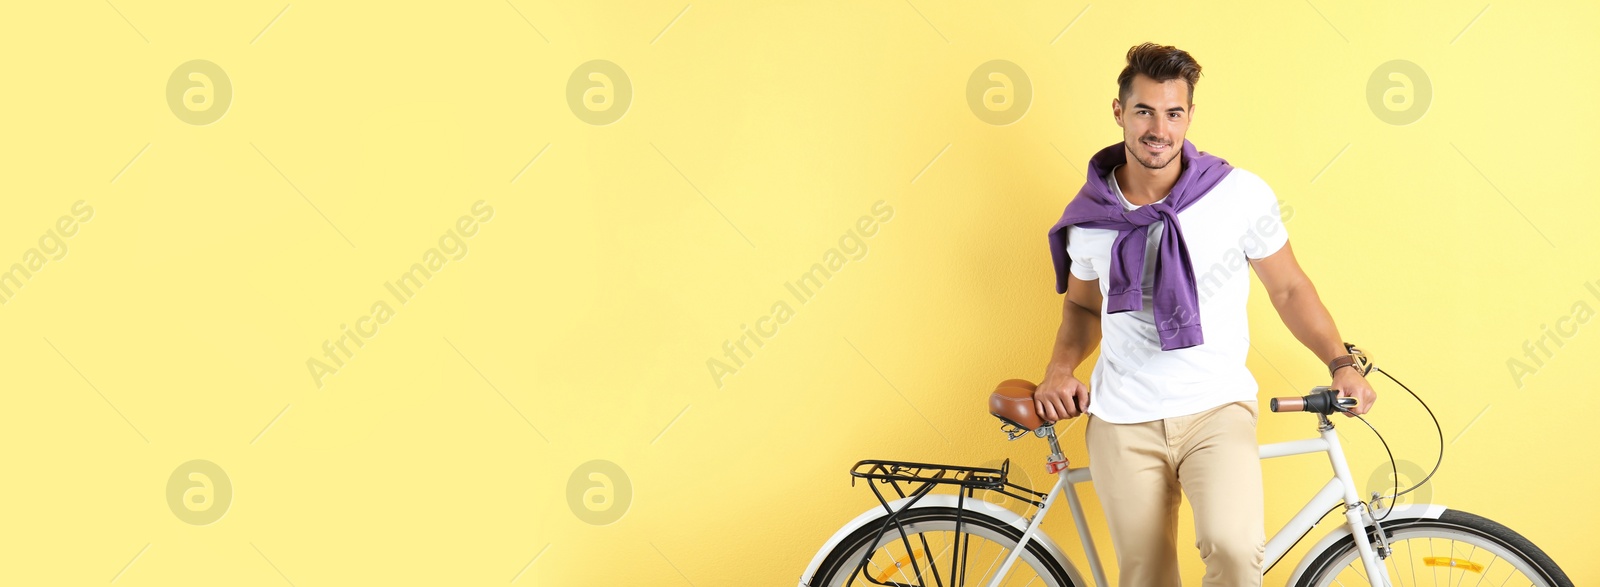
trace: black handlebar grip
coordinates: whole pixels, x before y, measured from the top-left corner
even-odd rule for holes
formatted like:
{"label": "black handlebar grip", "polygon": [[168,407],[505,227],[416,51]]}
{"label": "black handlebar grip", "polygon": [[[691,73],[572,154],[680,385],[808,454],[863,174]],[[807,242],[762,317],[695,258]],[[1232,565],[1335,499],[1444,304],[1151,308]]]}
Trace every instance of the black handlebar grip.
{"label": "black handlebar grip", "polygon": [[1313,393],[1302,397],[1293,397],[1275,398],[1270,401],[1270,409],[1274,412],[1289,412],[1300,411],[1318,413],[1326,415],[1346,409],[1355,407],[1359,402],[1356,398],[1339,396],[1338,391],[1325,387],[1317,387]]}

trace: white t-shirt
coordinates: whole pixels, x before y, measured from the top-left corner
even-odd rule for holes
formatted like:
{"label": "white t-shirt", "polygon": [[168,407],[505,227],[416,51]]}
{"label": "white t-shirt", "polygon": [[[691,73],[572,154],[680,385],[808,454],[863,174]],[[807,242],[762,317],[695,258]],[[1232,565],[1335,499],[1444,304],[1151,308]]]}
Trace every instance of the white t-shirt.
{"label": "white t-shirt", "polygon": [[[1164,222],[1149,225],[1143,280],[1143,309],[1107,315],[1102,301],[1102,340],[1098,359],[1091,376],[1089,414],[1112,423],[1137,423],[1197,413],[1226,403],[1255,400],[1258,387],[1246,365],[1249,343],[1246,304],[1250,288],[1250,267],[1245,258],[1260,259],[1278,251],[1289,240],[1273,190],[1257,175],[1236,167],[1205,196],[1177,215],[1189,252],[1196,282],[1204,344],[1162,352],[1153,316],[1154,268]],[[1110,253],[1117,231],[1070,226],[1066,235],[1071,274],[1085,281],[1098,280],[1103,299],[1109,287]],[[1106,181],[1125,209],[1135,209],[1118,188],[1113,169]]]}

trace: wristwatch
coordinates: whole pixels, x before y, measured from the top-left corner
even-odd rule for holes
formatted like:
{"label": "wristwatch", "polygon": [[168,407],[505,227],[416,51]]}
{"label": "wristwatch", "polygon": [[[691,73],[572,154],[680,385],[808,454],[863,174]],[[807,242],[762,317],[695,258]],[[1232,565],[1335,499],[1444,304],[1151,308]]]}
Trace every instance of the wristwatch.
{"label": "wristwatch", "polygon": [[1330,376],[1334,375],[1338,369],[1346,367],[1354,367],[1363,376],[1370,372],[1371,365],[1365,353],[1352,344],[1345,342],[1344,344],[1347,354],[1336,357],[1328,363]]}

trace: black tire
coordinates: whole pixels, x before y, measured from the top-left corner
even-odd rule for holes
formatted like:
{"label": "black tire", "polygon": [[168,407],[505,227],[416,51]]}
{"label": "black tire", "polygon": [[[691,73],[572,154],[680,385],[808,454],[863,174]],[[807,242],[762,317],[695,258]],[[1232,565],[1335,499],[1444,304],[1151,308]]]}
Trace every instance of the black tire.
{"label": "black tire", "polygon": [[[842,541],[826,556],[815,574],[806,584],[814,587],[829,585],[839,573],[853,574],[859,562],[859,550],[865,547],[867,542],[876,536],[884,518],[879,517],[865,524]],[[1026,550],[1028,554],[1042,562],[1044,569],[1034,569],[1041,575],[1047,574],[1063,587],[1078,587],[1061,563],[1038,540],[1030,540]],[[1013,548],[1022,535],[1022,531],[991,516],[964,509],[961,513],[961,523],[970,526],[977,526],[994,532],[1009,540]],[[944,521],[954,523],[957,518],[957,509],[950,507],[929,507],[925,508],[913,508],[901,515],[901,523],[908,524]],[[898,536],[892,526],[888,532],[898,540]],[[1023,559],[1019,558],[1018,565],[1023,564]]]}
{"label": "black tire", "polygon": [[[1547,585],[1554,587],[1572,587],[1572,582],[1553,560],[1533,543],[1514,531],[1496,522],[1470,513],[1457,510],[1445,510],[1438,519],[1403,519],[1384,524],[1385,532],[1392,536],[1403,532],[1426,536],[1427,530],[1434,529],[1467,534],[1504,549],[1533,569]],[[1356,549],[1353,536],[1346,536],[1316,555],[1296,587],[1316,587],[1325,583],[1324,574],[1335,574],[1343,567],[1335,567],[1335,562],[1346,558]],[[1377,538],[1371,526],[1366,529],[1370,541]]]}

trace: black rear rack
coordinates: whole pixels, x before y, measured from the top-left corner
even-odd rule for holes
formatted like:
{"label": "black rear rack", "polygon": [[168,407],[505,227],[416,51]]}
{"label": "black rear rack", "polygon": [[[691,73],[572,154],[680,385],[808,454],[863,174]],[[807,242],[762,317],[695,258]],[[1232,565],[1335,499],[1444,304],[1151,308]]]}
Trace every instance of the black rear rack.
{"label": "black rear rack", "polygon": [[[977,467],[883,460],[862,460],[850,469],[853,487],[856,479],[864,479],[887,514],[846,585],[853,583],[857,573],[873,584],[894,587],[911,587],[906,584],[895,582],[883,582],[867,573],[867,563],[892,525],[910,554],[914,549],[900,520],[903,514],[939,486],[955,486],[958,500],[955,534],[959,539],[952,551],[948,583],[940,580],[937,563],[925,537],[918,536],[933,579],[939,586],[960,587],[965,581],[965,550],[970,537],[962,534],[965,499],[974,497],[978,490],[995,492],[1041,508],[1047,495],[1008,481],[1009,459],[1005,459],[999,468]],[[912,556],[910,562],[919,585],[926,585],[922,568],[917,559],[922,557]],[[890,501],[911,498],[897,509],[891,507]],[[889,497],[879,486],[889,486],[894,497]]]}

